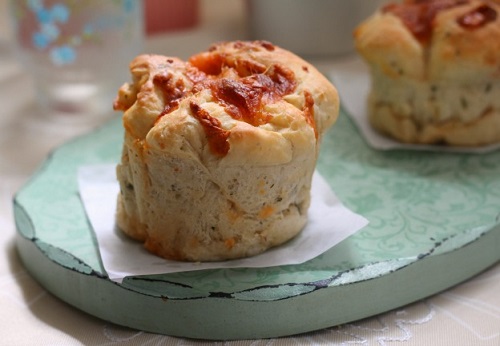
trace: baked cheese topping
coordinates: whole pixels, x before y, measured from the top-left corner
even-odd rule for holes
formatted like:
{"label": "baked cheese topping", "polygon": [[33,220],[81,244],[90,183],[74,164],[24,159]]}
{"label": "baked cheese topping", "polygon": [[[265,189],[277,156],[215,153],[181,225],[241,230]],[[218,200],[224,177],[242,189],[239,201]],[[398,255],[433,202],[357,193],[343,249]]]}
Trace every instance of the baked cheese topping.
{"label": "baked cheese topping", "polygon": [[[257,127],[269,123],[274,116],[265,110],[267,105],[281,101],[285,97],[295,92],[297,85],[296,77],[293,71],[283,64],[275,62],[267,66],[251,58],[251,52],[263,49],[274,52],[275,48],[271,43],[263,41],[244,42],[238,41],[233,43],[233,49],[247,53],[249,56],[239,57],[229,56],[215,44],[206,52],[195,55],[186,62],[181,62],[177,59],[166,58],[163,65],[163,69],[159,69],[153,77],[153,83],[163,94],[164,108],[158,116],[156,122],[167,116],[179,107],[180,103],[185,99],[208,90],[212,93],[212,100],[224,108],[225,112],[234,120],[241,121]],[[220,121],[194,101],[189,101],[189,107],[193,115],[200,123],[205,131],[212,153],[223,157],[229,150],[229,145],[227,141],[230,132],[222,126]],[[313,129],[317,138],[317,131],[314,119],[314,100],[309,92],[304,92],[304,106],[302,110],[306,121]],[[122,104],[118,98],[114,106],[115,110],[127,110],[132,104]],[[177,78],[172,71],[182,69],[186,78]],[[307,72],[307,66],[303,71]]]}
{"label": "baked cheese topping", "polygon": [[[465,5],[471,2],[467,0],[406,0],[401,3],[390,3],[383,7],[382,13],[392,13],[401,19],[405,25],[420,42],[425,43],[429,42],[432,36],[434,25],[434,19],[442,11],[455,7]],[[495,9],[486,3],[457,18],[457,23],[467,29],[477,29],[493,21],[498,17]]]}

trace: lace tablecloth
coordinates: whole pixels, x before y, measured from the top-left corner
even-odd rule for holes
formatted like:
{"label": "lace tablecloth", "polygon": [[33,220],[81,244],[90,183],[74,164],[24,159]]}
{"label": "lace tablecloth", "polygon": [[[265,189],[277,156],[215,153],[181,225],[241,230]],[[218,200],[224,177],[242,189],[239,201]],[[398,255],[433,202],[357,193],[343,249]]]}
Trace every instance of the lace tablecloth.
{"label": "lace tablecloth", "polygon": [[[4,17],[0,22],[0,102],[2,109],[0,113],[0,229],[3,235],[0,240],[3,255],[0,258],[0,309],[1,332],[0,345],[71,345],[75,344],[94,345],[201,345],[213,343],[152,334],[116,326],[88,315],[68,305],[49,293],[35,281],[23,267],[16,252],[15,241],[15,228],[12,212],[12,197],[43,160],[51,149],[77,134],[90,129],[83,127],[62,132],[38,126],[31,81],[13,57],[9,44],[9,31]],[[410,305],[364,320],[301,335],[275,339],[220,342],[215,344],[240,345],[317,345],[321,344],[344,345],[356,344],[371,345],[500,345],[500,265],[498,263],[479,275],[451,289]],[[216,40],[240,38],[245,33],[241,25],[245,8],[242,3],[231,0],[201,2],[204,16],[199,29],[175,34],[167,37],[157,36],[147,40],[148,49],[177,50],[180,56],[187,56],[199,50],[193,42],[204,47]],[[0,13],[4,16],[6,12],[6,0],[1,0]],[[317,63],[324,68],[329,65],[325,61]]]}

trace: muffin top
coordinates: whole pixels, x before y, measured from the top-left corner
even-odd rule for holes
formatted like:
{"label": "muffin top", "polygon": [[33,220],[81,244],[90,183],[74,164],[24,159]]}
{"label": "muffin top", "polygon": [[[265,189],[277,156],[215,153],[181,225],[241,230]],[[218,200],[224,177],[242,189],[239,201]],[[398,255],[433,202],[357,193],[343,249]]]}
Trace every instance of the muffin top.
{"label": "muffin top", "polygon": [[400,3],[392,3],[385,6],[359,26],[354,33],[357,49],[370,65],[379,69],[384,73],[394,78],[413,78],[421,80],[442,80],[462,83],[466,82],[483,81],[488,78],[500,79],[500,1],[496,0],[407,0]]}
{"label": "muffin top", "polygon": [[264,41],[216,43],[206,51],[193,56],[185,62],[177,58],[157,55],[140,55],[131,62],[132,82],[121,86],[113,108],[125,111],[123,121],[127,133],[152,148],[162,149],[185,145],[186,140],[194,148],[226,162],[242,163],[247,162],[264,165],[285,163],[290,161],[294,155],[306,154],[325,130],[331,126],[337,118],[339,103],[337,92],[330,82],[310,64],[290,52]]}

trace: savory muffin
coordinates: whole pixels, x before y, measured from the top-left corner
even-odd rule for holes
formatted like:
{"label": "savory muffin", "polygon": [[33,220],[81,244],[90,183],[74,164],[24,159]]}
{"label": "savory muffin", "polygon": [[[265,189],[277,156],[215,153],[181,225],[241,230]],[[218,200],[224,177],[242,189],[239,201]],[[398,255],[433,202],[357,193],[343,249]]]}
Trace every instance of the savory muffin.
{"label": "savory muffin", "polygon": [[374,128],[402,142],[431,144],[442,143],[454,146],[478,146],[500,142],[500,2],[489,0],[406,0],[399,3],[388,4],[358,26],[354,34],[357,50],[370,67],[372,84],[368,102],[369,120]]}
{"label": "savory muffin", "polygon": [[245,42],[239,41],[215,44],[208,51],[192,56],[186,63],[176,58],[156,55],[140,55],[130,65],[133,80],[120,88],[114,107],[124,111],[123,122],[125,133],[122,158],[116,170],[121,191],[118,197],[117,224],[128,235],[143,242],[148,250],[167,259],[190,261],[215,261],[255,255],[292,238],[301,231],[307,221],[311,183],[322,134],[336,121],[339,104],[337,91],[313,66],[288,51],[263,41]]}

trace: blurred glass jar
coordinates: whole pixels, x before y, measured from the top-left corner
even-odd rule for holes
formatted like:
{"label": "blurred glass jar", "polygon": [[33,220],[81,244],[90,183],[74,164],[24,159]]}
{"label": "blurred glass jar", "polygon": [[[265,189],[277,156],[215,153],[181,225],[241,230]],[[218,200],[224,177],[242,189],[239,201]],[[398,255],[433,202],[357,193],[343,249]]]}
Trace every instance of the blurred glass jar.
{"label": "blurred glass jar", "polygon": [[128,66],[133,57],[141,52],[144,33],[142,1],[130,0],[116,0],[110,1],[92,0],[10,0],[10,16],[12,20],[15,46],[20,60],[26,69],[33,76],[40,114],[58,121],[69,122],[89,122],[105,118],[113,113],[112,106],[117,90],[129,73]]}
{"label": "blurred glass jar", "polygon": [[335,56],[350,53],[354,50],[353,37],[353,30],[360,22],[371,14],[387,0],[247,0],[250,14],[249,18],[250,34],[252,39],[264,39],[300,55],[309,56]]}

